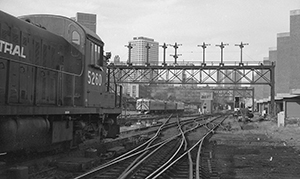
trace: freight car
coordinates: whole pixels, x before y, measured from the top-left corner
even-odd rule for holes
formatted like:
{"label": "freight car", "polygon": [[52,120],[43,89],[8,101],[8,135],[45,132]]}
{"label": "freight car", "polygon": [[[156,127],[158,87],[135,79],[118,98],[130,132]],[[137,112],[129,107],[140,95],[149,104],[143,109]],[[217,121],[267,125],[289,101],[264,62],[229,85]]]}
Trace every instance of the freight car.
{"label": "freight car", "polygon": [[136,103],[136,110],[142,113],[155,113],[172,112],[183,112],[184,110],[184,103],[180,102],[166,101],[150,99],[146,99],[143,98],[139,99],[138,99]]}
{"label": "freight car", "polygon": [[0,145],[0,152],[7,152],[21,150],[40,150],[75,146],[87,139],[99,137],[105,137],[116,138],[119,133],[119,126],[117,122],[117,117],[121,112],[121,100],[122,88],[111,84],[107,77],[107,70],[106,62],[109,57],[104,55],[104,44],[98,35],[71,19],[62,16],[52,15],[29,15],[16,18],[0,10]]}

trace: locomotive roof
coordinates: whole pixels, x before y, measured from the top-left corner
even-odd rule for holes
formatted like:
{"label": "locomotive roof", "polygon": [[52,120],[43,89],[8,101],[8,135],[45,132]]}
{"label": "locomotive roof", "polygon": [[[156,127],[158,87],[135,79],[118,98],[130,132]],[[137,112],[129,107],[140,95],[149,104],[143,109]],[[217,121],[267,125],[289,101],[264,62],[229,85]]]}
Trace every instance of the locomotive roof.
{"label": "locomotive roof", "polygon": [[[25,31],[28,33],[28,28],[27,30],[28,24],[28,22],[21,20],[20,19],[5,12],[0,10],[0,23],[3,23],[3,21],[6,25],[14,27],[15,26],[17,26],[18,29]],[[39,30],[34,32],[39,34],[39,36],[43,36],[49,38],[57,37],[58,36],[56,34],[52,33],[49,34],[49,31],[48,31],[43,27],[36,24],[31,24],[33,29],[37,30]],[[62,36],[60,39],[63,40],[65,40],[67,42]]]}
{"label": "locomotive roof", "polygon": [[[27,15],[19,16],[18,18],[25,20],[29,19],[31,21],[38,24],[38,25],[45,26],[47,30],[51,30],[47,28],[48,27],[44,25],[44,23],[47,24],[47,19],[60,19],[62,24],[60,25],[67,25],[63,23],[66,21],[71,22],[75,24],[83,30],[87,37],[91,38],[91,39],[99,42],[103,44],[104,44],[101,38],[95,33],[91,30],[87,28],[81,24],[70,18],[63,16],[59,15],[45,14],[30,14],[32,15]],[[38,18],[40,18],[40,21],[37,21]],[[57,32],[52,31],[52,32],[57,34]],[[61,35],[63,34],[59,34],[57,35]],[[56,22],[58,22],[57,20]],[[58,25],[57,23],[56,25]]]}

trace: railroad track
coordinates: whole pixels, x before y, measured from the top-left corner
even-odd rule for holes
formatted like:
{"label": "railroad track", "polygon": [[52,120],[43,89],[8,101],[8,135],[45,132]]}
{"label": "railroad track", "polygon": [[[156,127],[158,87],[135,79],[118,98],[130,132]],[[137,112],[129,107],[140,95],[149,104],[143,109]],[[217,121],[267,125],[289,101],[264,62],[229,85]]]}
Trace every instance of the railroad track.
{"label": "railroad track", "polygon": [[[185,136],[186,146],[185,151],[181,154],[174,160],[160,170],[159,169],[145,178],[149,178],[156,179],[156,178],[163,179],[171,178],[182,179],[191,179],[210,178],[211,174],[213,173],[211,168],[210,157],[209,156],[204,158],[205,155],[202,151],[203,143],[206,138],[212,134],[215,130],[228,116],[224,116],[226,117],[221,117],[217,118],[209,123],[202,125],[202,128],[197,128],[197,131],[195,133],[199,134],[199,139],[195,139],[195,136],[191,136],[192,132]],[[203,129],[207,130],[206,133]]]}
{"label": "railroad track", "polygon": [[[95,176],[101,178],[102,176],[106,176],[103,178],[116,178],[123,173],[124,170],[133,163],[139,159],[139,156],[144,156],[146,151],[154,149],[162,144],[167,142],[169,141],[157,142],[158,138],[161,133],[161,131],[170,127],[170,123],[168,123],[171,119],[171,115],[159,128],[154,136],[146,142],[138,147],[122,155],[103,165],[97,168],[78,177],[76,178],[92,178]],[[171,126],[175,124],[171,122]],[[113,175],[110,174],[113,173]]]}
{"label": "railroad track", "polygon": [[[226,117],[217,117],[204,120],[197,119],[199,120],[181,122],[177,120],[176,127],[179,133],[161,141],[159,136],[160,136],[166,128],[170,128],[170,124],[168,124],[169,119],[162,125],[154,136],[142,145],[127,153],[109,162],[79,176],[75,179],[92,178],[118,178],[122,179],[129,178],[172,178],[182,176],[181,178],[200,178],[202,170],[200,162],[200,157],[201,147],[205,138],[211,134]],[[201,137],[195,140],[192,136],[196,134]],[[172,123],[172,124],[174,128],[174,123]],[[199,131],[201,127],[201,131]]]}

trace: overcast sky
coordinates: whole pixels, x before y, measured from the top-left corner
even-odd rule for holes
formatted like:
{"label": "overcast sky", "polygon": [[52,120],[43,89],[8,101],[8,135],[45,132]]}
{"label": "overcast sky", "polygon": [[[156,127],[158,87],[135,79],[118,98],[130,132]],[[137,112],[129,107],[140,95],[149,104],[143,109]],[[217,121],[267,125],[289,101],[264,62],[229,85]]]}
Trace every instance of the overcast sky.
{"label": "overcast sky", "polygon": [[[206,61],[220,61],[220,48],[214,45],[222,43],[220,42],[228,43],[224,50],[224,61],[240,61],[240,49],[233,45],[241,42],[250,43],[243,50],[243,59],[246,61],[262,61],[263,57],[267,57],[269,47],[276,47],[277,33],[289,32],[290,16],[290,11],[300,9],[300,0],[25,0],[0,0],[0,8],[5,12],[17,16],[40,13],[61,15],[69,17],[74,17],[77,12],[81,12],[97,14],[97,33],[105,43],[105,51],[111,51],[113,56],[119,55],[122,61],[127,61],[128,50],[125,46],[133,37],[140,36],[152,38],[161,44],[166,43],[173,44],[176,42],[183,45],[178,48],[178,53],[182,55],[177,60],[194,61],[202,61],[202,48],[196,47],[204,42],[212,45],[206,49]],[[170,47],[167,50],[168,56],[168,60],[173,60],[169,54],[174,54],[174,49]],[[160,59],[162,59],[162,49],[160,49]]]}

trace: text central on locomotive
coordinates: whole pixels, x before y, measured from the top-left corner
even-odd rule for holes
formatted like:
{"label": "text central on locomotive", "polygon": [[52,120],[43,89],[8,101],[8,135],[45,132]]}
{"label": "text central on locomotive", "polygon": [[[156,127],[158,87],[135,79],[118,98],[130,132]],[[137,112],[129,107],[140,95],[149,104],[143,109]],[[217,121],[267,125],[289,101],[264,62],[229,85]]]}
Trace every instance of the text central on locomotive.
{"label": "text central on locomotive", "polygon": [[7,53],[11,55],[18,55],[19,57],[26,58],[26,56],[24,54],[24,47],[20,47],[19,45],[15,45],[11,43],[6,42],[2,40],[0,40],[0,52]]}

